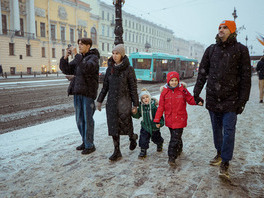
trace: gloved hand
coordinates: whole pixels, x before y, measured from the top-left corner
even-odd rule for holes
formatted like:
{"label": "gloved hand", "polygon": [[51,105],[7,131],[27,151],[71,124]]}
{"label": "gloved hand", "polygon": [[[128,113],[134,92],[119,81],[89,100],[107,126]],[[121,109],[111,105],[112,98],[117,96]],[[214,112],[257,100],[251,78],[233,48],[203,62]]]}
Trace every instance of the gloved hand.
{"label": "gloved hand", "polygon": [[97,106],[97,110],[101,111],[102,103],[98,102],[97,101],[97,105],[95,106]]}
{"label": "gloved hand", "polygon": [[199,102],[203,102],[201,103],[204,104],[204,100],[200,97],[198,96],[194,96],[194,99],[197,105],[198,105]]}
{"label": "gloved hand", "polygon": [[236,106],[237,106],[236,110],[236,114],[240,114],[244,111],[245,105],[246,102],[241,100],[238,101]]}

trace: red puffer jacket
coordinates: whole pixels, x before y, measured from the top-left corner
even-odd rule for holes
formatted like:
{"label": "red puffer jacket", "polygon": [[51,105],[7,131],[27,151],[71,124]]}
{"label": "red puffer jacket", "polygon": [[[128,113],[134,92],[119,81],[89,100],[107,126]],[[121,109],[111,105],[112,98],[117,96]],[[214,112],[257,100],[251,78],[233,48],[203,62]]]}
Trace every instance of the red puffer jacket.
{"label": "red puffer jacket", "polygon": [[194,98],[189,92],[188,90],[181,85],[180,87],[177,87],[173,90],[165,86],[160,96],[159,105],[155,117],[154,122],[159,123],[164,111],[165,117],[165,125],[170,128],[174,129],[179,128],[183,128],[187,126],[187,119],[188,117],[186,109],[186,102],[191,105],[196,105]]}

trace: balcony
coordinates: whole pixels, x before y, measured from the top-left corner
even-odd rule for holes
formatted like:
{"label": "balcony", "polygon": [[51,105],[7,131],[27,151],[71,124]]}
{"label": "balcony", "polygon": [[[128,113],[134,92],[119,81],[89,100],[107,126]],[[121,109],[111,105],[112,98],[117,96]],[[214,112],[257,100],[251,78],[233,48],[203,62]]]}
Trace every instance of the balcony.
{"label": "balcony", "polygon": [[3,32],[2,35],[7,35],[11,37],[11,38],[16,37],[23,37],[29,39],[27,40],[34,39],[36,38],[34,33],[32,33],[21,31],[10,30],[8,29],[3,29],[2,32]]}

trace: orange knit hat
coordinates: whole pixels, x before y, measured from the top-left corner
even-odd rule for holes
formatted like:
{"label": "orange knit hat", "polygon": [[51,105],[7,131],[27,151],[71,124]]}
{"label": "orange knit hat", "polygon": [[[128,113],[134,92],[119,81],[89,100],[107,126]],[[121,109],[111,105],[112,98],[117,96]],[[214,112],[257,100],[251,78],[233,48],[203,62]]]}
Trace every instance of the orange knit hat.
{"label": "orange knit hat", "polygon": [[227,26],[231,33],[234,33],[236,30],[236,23],[233,21],[229,20],[225,20],[221,22],[219,26],[219,28],[222,24],[223,25]]}

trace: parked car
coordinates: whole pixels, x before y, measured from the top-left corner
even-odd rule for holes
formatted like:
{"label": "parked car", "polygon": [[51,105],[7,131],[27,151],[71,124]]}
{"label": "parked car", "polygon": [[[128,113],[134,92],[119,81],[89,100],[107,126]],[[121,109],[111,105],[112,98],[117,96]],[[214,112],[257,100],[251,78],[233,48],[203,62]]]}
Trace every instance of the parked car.
{"label": "parked car", "polygon": [[100,67],[99,70],[99,82],[103,82],[104,80],[105,75],[107,67]]}

